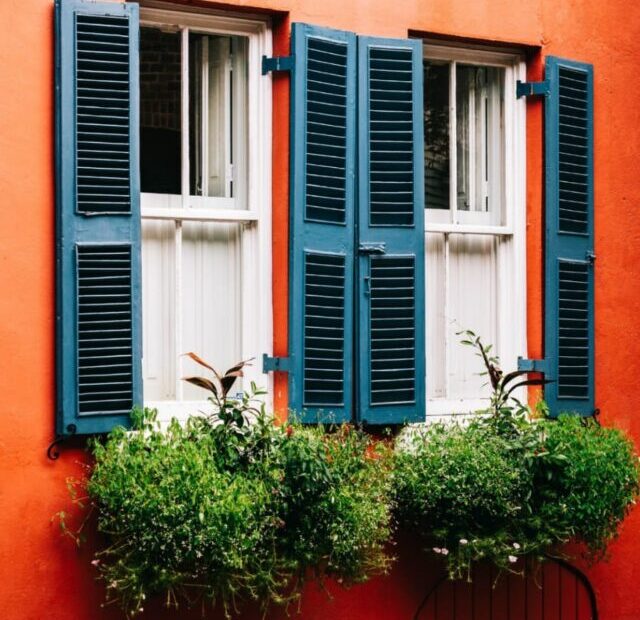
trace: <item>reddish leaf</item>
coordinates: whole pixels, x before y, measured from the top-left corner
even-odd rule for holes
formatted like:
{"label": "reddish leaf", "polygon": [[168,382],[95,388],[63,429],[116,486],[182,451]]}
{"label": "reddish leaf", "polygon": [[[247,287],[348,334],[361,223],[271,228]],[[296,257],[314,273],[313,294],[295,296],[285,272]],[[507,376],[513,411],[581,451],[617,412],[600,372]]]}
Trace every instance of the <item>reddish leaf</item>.
{"label": "reddish leaf", "polygon": [[[251,362],[256,358],[251,358],[240,362],[236,364],[225,372],[225,376],[232,376],[232,373],[236,372],[241,370],[244,366],[251,365]],[[241,374],[234,376],[243,376]]]}
{"label": "reddish leaf", "polygon": [[183,377],[183,380],[197,386],[212,392],[216,397],[218,392],[216,387],[214,383],[210,380],[202,377],[197,377]]}
{"label": "reddish leaf", "polygon": [[506,374],[503,379],[502,382],[503,387],[506,387],[509,382],[520,376],[526,375],[533,371],[523,370],[516,370],[518,371],[513,371]]}
{"label": "reddish leaf", "polygon": [[515,390],[520,387],[529,386],[542,386],[553,382],[553,380],[545,379],[532,379],[520,382],[515,385],[506,393],[507,399],[511,393]]}
{"label": "reddish leaf", "polygon": [[184,354],[183,355],[183,356],[187,356],[200,365],[210,370],[216,374],[217,376],[218,374],[215,369],[193,352],[189,352]]}

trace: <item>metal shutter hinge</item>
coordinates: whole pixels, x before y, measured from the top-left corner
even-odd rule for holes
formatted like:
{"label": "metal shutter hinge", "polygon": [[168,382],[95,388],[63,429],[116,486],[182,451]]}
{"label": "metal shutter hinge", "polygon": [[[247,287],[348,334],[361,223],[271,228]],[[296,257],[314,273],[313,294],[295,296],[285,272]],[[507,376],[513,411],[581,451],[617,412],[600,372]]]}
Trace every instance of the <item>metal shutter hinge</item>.
{"label": "metal shutter hinge", "polygon": [[265,75],[269,72],[274,71],[291,71],[293,68],[293,55],[289,56],[270,57],[264,56],[262,58],[262,75]]}
{"label": "metal shutter hinge", "polygon": [[263,373],[279,371],[280,372],[289,372],[289,357],[273,357],[263,353],[262,363],[263,361]]}
{"label": "metal shutter hinge", "polygon": [[527,359],[520,357],[518,357],[517,369],[523,371],[538,372],[546,374],[547,370],[547,365],[546,360],[542,359],[541,360],[533,359]]}
{"label": "metal shutter hinge", "polygon": [[549,81],[545,80],[540,82],[523,82],[518,79],[516,86],[516,98],[535,96],[548,96],[550,93],[550,88]]}

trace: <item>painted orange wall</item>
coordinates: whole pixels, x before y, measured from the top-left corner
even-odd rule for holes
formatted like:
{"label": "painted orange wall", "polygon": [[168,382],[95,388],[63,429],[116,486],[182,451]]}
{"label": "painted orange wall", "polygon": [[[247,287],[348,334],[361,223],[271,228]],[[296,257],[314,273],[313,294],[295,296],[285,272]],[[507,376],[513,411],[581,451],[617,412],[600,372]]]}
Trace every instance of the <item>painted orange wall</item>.
{"label": "painted orange wall", "polygon": [[[80,446],[65,449],[59,461],[48,461],[44,452],[53,435],[54,395],[54,229],[53,124],[53,0],[1,0],[0,7],[0,344],[2,352],[0,430],[0,617],[4,620],[84,620],[121,617],[118,613],[99,610],[103,589],[94,583],[88,549],[79,551],[61,538],[49,519],[68,504],[64,478],[80,474],[85,457]],[[287,54],[290,22],[303,21],[375,35],[406,37],[409,30],[539,47],[530,59],[529,78],[540,79],[543,56],[551,53],[595,64],[595,129],[597,402],[604,422],[622,427],[640,441],[640,347],[637,323],[640,309],[640,225],[636,207],[640,202],[640,89],[636,87],[637,59],[640,52],[640,10],[624,0],[389,0],[230,0],[229,6],[275,11],[274,47],[277,54]],[[273,183],[274,329],[274,353],[286,354],[288,159],[288,78],[274,78]],[[342,594],[334,605],[312,593],[304,618],[410,618],[424,592],[421,570],[404,559],[389,579]],[[541,155],[542,108],[540,102],[529,102],[527,123],[528,331],[530,356],[541,353],[542,316],[541,309],[542,220]],[[640,616],[640,598],[634,593],[640,581],[640,512],[626,521],[620,541],[613,545],[611,560],[590,570],[597,590],[603,620],[637,620]],[[281,412],[286,410],[286,380],[276,380],[276,402]],[[152,613],[149,618],[187,617]]]}

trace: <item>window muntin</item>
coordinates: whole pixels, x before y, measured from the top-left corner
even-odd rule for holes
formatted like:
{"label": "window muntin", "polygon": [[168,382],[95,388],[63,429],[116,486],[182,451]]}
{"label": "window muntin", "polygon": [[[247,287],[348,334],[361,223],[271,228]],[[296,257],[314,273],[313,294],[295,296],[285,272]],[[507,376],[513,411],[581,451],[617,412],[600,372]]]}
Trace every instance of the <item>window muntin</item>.
{"label": "window muntin", "polygon": [[506,368],[513,368],[524,349],[525,278],[524,253],[524,105],[515,99],[515,79],[524,77],[524,64],[516,54],[426,44],[424,48],[425,180],[425,230],[427,294],[427,414],[463,413],[486,406],[486,380],[477,374],[482,368],[470,349],[461,345],[458,330],[469,328],[480,334],[486,343],[492,343]]}
{"label": "window muntin", "polygon": [[[238,361],[270,352],[271,291],[259,283],[270,280],[269,174],[270,142],[270,80],[260,75],[260,58],[270,52],[267,23],[237,18],[149,9],[142,11],[141,50],[153,48],[146,41],[159,38],[169,51],[154,54],[171,60],[174,106],[161,105],[159,120],[170,123],[174,133],[171,151],[172,170],[166,174],[174,180],[159,192],[149,176],[142,186],[143,286],[143,374],[146,405],[158,406],[162,415],[183,415],[203,409],[205,393],[183,382],[182,377],[203,372],[201,368],[181,354],[192,350],[223,370]],[[250,367],[246,379],[268,384],[260,368]],[[145,75],[145,58],[141,54],[141,83],[154,81]],[[250,304],[250,296],[258,290],[265,304]],[[143,147],[141,161],[155,156]],[[142,110],[141,129],[150,122]]]}

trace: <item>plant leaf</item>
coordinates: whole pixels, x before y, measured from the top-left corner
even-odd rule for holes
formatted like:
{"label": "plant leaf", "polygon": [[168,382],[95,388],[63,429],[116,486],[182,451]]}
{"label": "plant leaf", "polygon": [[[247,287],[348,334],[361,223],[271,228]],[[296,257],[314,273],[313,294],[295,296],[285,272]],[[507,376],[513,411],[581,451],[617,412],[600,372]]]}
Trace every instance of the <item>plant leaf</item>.
{"label": "plant leaf", "polygon": [[184,354],[183,355],[183,356],[187,356],[200,365],[210,370],[216,374],[217,375],[218,375],[217,371],[210,365],[197,355],[193,352],[189,352]]}
{"label": "plant leaf", "polygon": [[520,387],[527,386],[540,386],[548,384],[553,382],[553,380],[547,379],[531,379],[523,381],[516,384],[506,393],[507,399],[511,393],[515,390]]}
{"label": "plant leaf", "polygon": [[210,380],[202,377],[193,376],[191,377],[183,377],[182,379],[187,382],[207,390],[211,392],[217,397],[218,391],[214,383]]}
{"label": "plant leaf", "polygon": [[[231,376],[232,373],[239,371],[241,371],[244,366],[251,365],[251,362],[256,358],[250,358],[248,359],[240,362],[236,364],[230,368],[225,372],[225,376]],[[242,374],[240,375],[235,375],[238,376],[242,376]]]}

